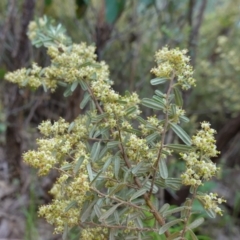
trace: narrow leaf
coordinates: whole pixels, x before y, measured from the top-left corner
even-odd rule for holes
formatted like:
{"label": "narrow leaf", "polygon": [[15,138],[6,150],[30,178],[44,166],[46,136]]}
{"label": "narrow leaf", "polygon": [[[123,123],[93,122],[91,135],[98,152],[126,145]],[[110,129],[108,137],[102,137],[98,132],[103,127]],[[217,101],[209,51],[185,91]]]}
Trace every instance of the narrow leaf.
{"label": "narrow leaf", "polygon": [[73,122],[69,125],[68,129],[68,133],[70,133],[74,127],[75,126],[75,122]]}
{"label": "narrow leaf", "polygon": [[171,227],[183,221],[182,219],[178,219],[171,221],[167,223],[160,228],[159,233],[160,235],[164,233]]}
{"label": "narrow leaf", "polygon": [[[87,208],[83,213],[82,213],[80,218],[81,222],[85,222],[90,215],[93,207],[95,204],[97,200],[96,198]],[[85,209],[84,207],[83,210]]]}
{"label": "narrow leaf", "polygon": [[74,174],[76,175],[78,172],[83,162],[85,157],[84,156],[80,156],[73,170]]}
{"label": "narrow leaf", "polygon": [[82,80],[79,80],[80,85],[83,90],[86,91],[88,89],[88,85]]}
{"label": "narrow leaf", "polygon": [[186,152],[190,151],[193,147],[182,144],[169,144],[165,146],[171,150],[173,150],[177,152]]}
{"label": "narrow leaf", "polygon": [[67,206],[64,211],[66,212],[72,208],[77,206],[77,202],[75,201],[71,201]]}
{"label": "narrow leaf", "polygon": [[84,109],[84,108],[87,104],[91,98],[90,94],[86,92],[84,95],[82,102],[80,104],[80,109]]}
{"label": "narrow leaf", "polygon": [[72,169],[72,163],[69,163],[65,165],[60,168],[60,169],[65,171],[68,170]]}
{"label": "narrow leaf", "polygon": [[89,177],[89,180],[92,181],[93,179],[93,174],[92,170],[91,165],[89,162],[87,165],[87,169]]}
{"label": "narrow leaf", "polygon": [[78,81],[76,81],[72,83],[71,88],[70,88],[72,92],[76,89],[78,85]]}
{"label": "narrow leaf", "polygon": [[117,157],[115,158],[114,159],[114,174],[117,179],[118,179],[118,177],[120,169],[120,159],[121,158]]}
{"label": "narrow leaf", "polygon": [[177,106],[182,107],[183,103],[182,94],[178,88],[176,87],[174,87],[175,102]]}
{"label": "narrow leaf", "polygon": [[155,94],[163,98],[167,97],[166,96],[166,94],[165,94],[159,90],[155,90]]}
{"label": "narrow leaf", "polygon": [[102,212],[98,205],[96,203],[94,206],[94,210],[98,218],[100,218],[102,216]]}
{"label": "narrow leaf", "polygon": [[170,205],[167,203],[165,203],[160,209],[159,211],[160,213],[164,213],[166,211],[170,208]]}
{"label": "narrow leaf", "polygon": [[177,112],[176,107],[176,105],[175,104],[171,104],[171,107],[172,115],[175,116]]}
{"label": "narrow leaf", "polygon": [[192,240],[198,240],[198,239],[194,232],[190,229],[186,230],[190,233],[191,237]]}
{"label": "narrow leaf", "polygon": [[68,230],[68,225],[66,222],[64,225],[64,229],[62,237],[63,240],[67,240],[68,238],[68,234],[69,228]]}
{"label": "narrow leaf", "polygon": [[164,109],[162,105],[160,103],[153,99],[145,98],[143,98],[141,103],[142,105],[152,109],[158,110],[162,110]]}
{"label": "narrow leaf", "polygon": [[105,163],[102,169],[103,172],[108,168],[112,161],[112,157],[109,157]]}
{"label": "narrow leaf", "polygon": [[188,118],[185,116],[181,116],[179,117],[182,122],[187,123],[189,122],[189,118]]}
{"label": "narrow leaf", "polygon": [[160,175],[163,179],[167,179],[168,177],[168,171],[165,159],[161,159],[159,163],[159,171]]}
{"label": "narrow leaf", "polygon": [[91,180],[90,186],[92,186],[92,185],[99,177],[101,175],[103,171],[102,170],[98,172],[92,181]]}
{"label": "narrow leaf", "polygon": [[191,208],[191,200],[189,199],[185,201],[184,206],[186,206],[186,208],[181,211],[181,218],[185,218],[187,216],[188,212]]}
{"label": "narrow leaf", "polygon": [[151,80],[150,81],[151,85],[157,85],[165,83],[168,79],[166,78],[155,78]]}
{"label": "narrow leaf", "polygon": [[70,96],[72,93],[71,89],[70,88],[69,86],[65,91],[64,90],[63,96],[66,97]]}
{"label": "narrow leaf", "polygon": [[135,112],[137,108],[135,106],[133,106],[129,108],[125,111],[126,116],[127,115],[128,115]]}
{"label": "narrow leaf", "polygon": [[112,141],[107,143],[107,148],[110,149],[114,148],[114,147],[118,146],[119,142],[120,141]]}
{"label": "narrow leaf", "polygon": [[146,137],[146,142],[149,143],[154,141],[159,135],[159,133],[157,132],[155,132],[151,134]]}
{"label": "narrow leaf", "polygon": [[114,211],[123,203],[119,203],[115,205],[105,212],[99,219],[100,222],[102,222],[102,221],[107,219],[110,215],[114,213]]}
{"label": "narrow leaf", "polygon": [[90,156],[93,161],[95,162],[99,157],[99,155],[101,147],[101,143],[99,142],[95,142],[93,145],[91,152],[91,156]]}
{"label": "narrow leaf", "polygon": [[147,192],[147,189],[141,188],[143,189],[141,189],[136,192],[131,196],[130,201],[131,201],[143,195]]}
{"label": "narrow leaf", "polygon": [[165,217],[173,214],[181,211],[189,207],[183,206],[179,207],[177,207],[164,212],[163,215],[163,217]]}
{"label": "narrow leaf", "polygon": [[189,225],[188,226],[187,225],[188,229],[192,229],[196,228],[201,225],[204,221],[204,218],[200,217],[202,218],[199,218],[194,221]]}
{"label": "narrow leaf", "polygon": [[177,135],[186,145],[190,146],[192,144],[191,139],[189,136],[181,127],[174,123],[170,123],[172,129]]}

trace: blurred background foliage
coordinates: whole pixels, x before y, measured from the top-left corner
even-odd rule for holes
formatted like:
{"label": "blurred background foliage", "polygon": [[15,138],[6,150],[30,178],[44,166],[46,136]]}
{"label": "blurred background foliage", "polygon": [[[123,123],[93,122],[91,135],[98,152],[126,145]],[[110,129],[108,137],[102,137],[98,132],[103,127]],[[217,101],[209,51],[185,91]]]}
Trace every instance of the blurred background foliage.
{"label": "blurred background foliage", "polygon": [[[122,93],[126,90],[139,93],[141,97],[152,95],[155,89],[148,83],[151,78],[150,69],[154,66],[153,58],[155,51],[166,45],[170,47],[187,48],[189,52],[197,81],[197,88],[183,93],[186,112],[191,121],[185,128],[192,135],[198,127],[198,121],[208,120],[218,132],[217,145],[222,154],[214,160],[223,167],[218,179],[204,188],[208,191],[217,190],[219,194],[228,200],[225,217],[212,222],[210,230],[207,226],[198,233],[209,235],[214,239],[237,239],[240,233],[237,227],[240,215],[240,200],[239,196],[240,182],[240,147],[240,44],[239,40],[240,32],[240,0],[231,1],[217,0],[131,0],[44,0],[40,1],[32,0],[1,0],[0,5],[0,91],[1,95],[0,110],[0,150],[1,191],[0,195],[2,207],[6,213],[11,215],[16,209],[22,213],[21,217],[26,220],[23,229],[18,225],[19,232],[16,233],[9,229],[2,232],[0,223],[0,237],[10,237],[21,234],[27,239],[36,239],[36,231],[39,239],[58,239],[46,234],[48,228],[42,222],[37,223],[35,210],[37,205],[48,202],[51,198],[47,192],[57,174],[43,179],[36,179],[35,174],[21,163],[22,152],[35,146],[34,142],[38,134],[36,127],[40,122],[46,119],[57,120],[60,115],[70,121],[81,113],[79,106],[82,97],[82,93],[80,89],[66,100],[62,96],[62,88],[54,93],[46,93],[41,89],[34,92],[29,89],[18,89],[18,87],[3,80],[5,73],[23,67],[28,67],[33,60],[43,66],[49,65],[49,60],[43,48],[36,49],[31,46],[26,35],[28,24],[32,19],[46,15],[63,24],[67,29],[74,42],[78,43],[83,41],[96,46],[97,59],[106,61],[109,66],[115,90]],[[162,196],[163,200],[179,205],[187,196],[188,189],[182,189],[177,192],[167,192]],[[169,165],[174,175],[183,168],[181,161],[171,161]],[[14,208],[7,201],[18,202]],[[72,239],[76,239],[77,234],[74,230]],[[6,220],[6,224],[13,224],[14,221]],[[144,111],[145,116],[153,113]],[[169,135],[169,142],[173,140]],[[41,228],[45,229],[42,234]]]}

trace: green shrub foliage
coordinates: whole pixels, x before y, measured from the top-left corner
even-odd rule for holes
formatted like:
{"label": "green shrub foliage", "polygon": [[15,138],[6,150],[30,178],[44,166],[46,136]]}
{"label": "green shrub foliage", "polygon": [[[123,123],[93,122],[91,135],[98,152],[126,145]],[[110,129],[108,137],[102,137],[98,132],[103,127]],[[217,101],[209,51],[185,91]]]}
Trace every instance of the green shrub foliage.
{"label": "green shrub foliage", "polygon": [[[155,54],[156,66],[150,71],[157,77],[151,80],[152,85],[166,84],[166,94],[157,89],[153,98],[138,99],[138,93],[127,93],[123,97],[114,91],[111,86],[113,82],[109,79],[108,65],[104,62],[96,62],[95,48],[84,43],[78,44],[73,44],[61,25],[55,26],[45,17],[30,24],[28,36],[36,47],[45,46],[51,59],[50,66],[43,68],[34,63],[30,69],[21,69],[6,75],[7,80],[23,86],[29,86],[35,88],[42,86],[46,90],[54,91],[60,85],[66,88],[64,95],[66,97],[72,94],[79,85],[85,93],[79,108],[84,109],[84,114],[77,117],[71,124],[62,118],[52,124],[50,120],[40,123],[39,129],[43,137],[37,140],[38,149],[26,152],[23,156],[25,162],[30,165],[39,169],[39,175],[48,174],[51,169],[58,169],[59,177],[50,192],[53,196],[52,204],[40,206],[39,215],[45,217],[49,223],[55,225],[55,233],[61,233],[66,234],[68,228],[78,226],[81,230],[81,239],[151,239],[152,234],[168,239],[185,239],[186,234],[190,234],[193,239],[197,239],[192,229],[196,228],[203,222],[203,218],[197,218],[191,223],[192,205],[194,200],[199,200],[210,216],[214,217],[216,213],[223,215],[218,205],[225,201],[214,193],[207,194],[198,192],[198,187],[216,175],[219,169],[210,159],[219,153],[216,149],[214,136],[215,130],[211,129],[210,124],[206,122],[201,122],[201,129],[191,138],[180,126],[181,122],[189,122],[182,107],[183,103],[180,90],[186,90],[195,85],[192,68],[189,64],[190,60],[186,50],[163,48]],[[191,195],[182,206],[170,208],[168,202],[160,207],[155,195],[159,189],[179,189],[181,185],[190,186]],[[186,170],[177,178],[169,177],[167,160],[175,153],[186,163]],[[179,144],[167,144],[166,138],[168,131],[173,131],[183,143]],[[160,118],[155,115],[144,118],[140,116],[142,107],[153,109],[157,113],[161,112]],[[172,233],[171,228],[179,225],[181,229]],[[149,228],[148,220],[154,223]]]}

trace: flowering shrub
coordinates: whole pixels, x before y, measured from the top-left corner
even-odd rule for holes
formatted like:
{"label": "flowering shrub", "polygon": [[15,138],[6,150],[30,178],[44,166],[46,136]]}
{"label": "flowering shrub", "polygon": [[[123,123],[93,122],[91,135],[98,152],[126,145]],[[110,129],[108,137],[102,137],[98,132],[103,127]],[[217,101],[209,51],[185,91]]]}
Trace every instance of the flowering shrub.
{"label": "flowering shrub", "polygon": [[[54,197],[52,203],[40,207],[38,215],[46,217],[47,221],[55,226],[55,233],[61,233],[65,236],[68,228],[78,226],[81,230],[81,239],[149,239],[153,232],[156,236],[164,236],[168,239],[184,239],[187,233],[191,235],[193,239],[197,239],[192,229],[197,228],[203,221],[202,217],[190,222],[193,200],[198,199],[210,216],[214,217],[216,213],[222,215],[222,211],[218,205],[225,201],[214,193],[207,194],[199,193],[197,188],[216,175],[219,169],[210,159],[218,154],[215,144],[214,131],[207,122],[201,123],[201,130],[192,138],[180,127],[180,123],[188,121],[182,108],[183,102],[180,89],[186,90],[195,85],[192,68],[189,64],[189,58],[186,50],[175,49],[171,50],[165,47],[157,52],[155,57],[157,66],[150,71],[157,76],[150,81],[152,85],[167,84],[166,94],[157,89],[153,97],[140,100],[136,92],[122,96],[111,88],[112,83],[109,79],[109,70],[105,62],[96,62],[95,48],[84,43],[78,44],[72,44],[70,39],[65,34],[65,30],[61,25],[53,26],[46,17],[30,24],[29,29],[29,36],[35,46],[39,47],[43,45],[48,48],[48,54],[52,60],[50,66],[43,68],[34,63],[30,69],[23,69],[7,74],[5,79],[23,86],[28,86],[35,88],[42,86],[53,91],[60,85],[66,87],[65,97],[70,96],[79,84],[85,93],[80,106],[86,112],[70,123],[61,118],[57,122],[45,121],[38,127],[43,137],[37,140],[38,149],[24,153],[23,158],[26,163],[39,169],[39,175],[45,175],[52,169],[58,169],[59,177],[50,191]],[[160,207],[155,195],[160,188],[177,190],[182,185],[190,186],[191,198],[187,199],[183,206],[170,208],[168,202]],[[186,162],[186,169],[178,179],[168,176],[167,159],[175,153],[180,153],[180,157]],[[162,112],[162,117],[150,116],[146,119],[141,117],[140,105]],[[184,144],[167,144],[166,139],[168,131],[173,131]],[[147,227],[145,223],[147,219],[154,219],[154,227]],[[180,225],[182,230],[172,233],[171,228],[176,225]],[[176,219],[171,217],[176,213],[180,213]]]}

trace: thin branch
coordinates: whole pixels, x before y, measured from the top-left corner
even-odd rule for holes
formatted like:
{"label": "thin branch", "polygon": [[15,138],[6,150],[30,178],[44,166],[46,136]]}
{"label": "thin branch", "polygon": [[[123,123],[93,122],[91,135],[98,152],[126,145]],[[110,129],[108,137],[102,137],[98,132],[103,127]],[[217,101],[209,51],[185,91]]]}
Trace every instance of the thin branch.
{"label": "thin branch", "polygon": [[197,187],[195,187],[193,193],[192,198],[191,198],[188,211],[184,221],[184,227],[181,234],[181,240],[184,240],[185,239],[184,236],[187,230],[188,221],[189,221],[191,215],[191,211],[194,199],[195,199],[197,192]]}
{"label": "thin branch", "polygon": [[154,165],[154,171],[152,177],[151,187],[149,193],[149,197],[151,197],[154,185],[155,180],[156,178],[157,168],[161,159],[162,152],[164,145],[166,135],[168,124],[168,109],[169,99],[172,88],[172,87],[174,80],[175,76],[175,72],[172,76],[166,96],[167,107],[165,117],[165,123],[164,128],[161,139],[160,147],[158,152],[157,159]]}
{"label": "thin branch", "polygon": [[136,227],[132,227],[120,225],[109,225],[105,223],[100,224],[92,222],[83,222],[85,223],[80,225],[82,228],[84,224],[85,225],[88,225],[92,227],[101,227],[117,229],[130,229],[128,230],[143,232],[141,231],[157,232],[159,231],[159,229],[153,228],[149,228],[145,227],[141,228]]}
{"label": "thin branch", "polygon": [[126,205],[131,207],[134,208],[141,210],[146,212],[146,211],[150,212],[152,211],[148,211],[148,209],[141,207],[130,202],[125,201],[115,196],[111,196],[103,193],[96,189],[97,188],[90,187],[91,190],[95,192],[99,195],[103,197],[111,199],[120,203],[122,203],[122,205]]}

